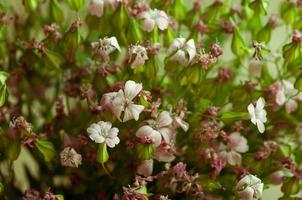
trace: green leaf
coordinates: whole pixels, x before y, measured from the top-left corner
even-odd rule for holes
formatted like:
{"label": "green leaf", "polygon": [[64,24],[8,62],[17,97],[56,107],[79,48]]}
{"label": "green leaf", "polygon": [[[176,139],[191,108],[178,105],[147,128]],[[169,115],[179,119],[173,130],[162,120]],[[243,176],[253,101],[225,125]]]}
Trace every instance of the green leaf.
{"label": "green leaf", "polygon": [[0,86],[0,107],[4,105],[7,95],[7,89],[6,85],[2,85],[4,86]]}
{"label": "green leaf", "polygon": [[8,146],[7,145],[6,155],[9,160],[13,161],[17,159],[21,151],[21,146],[20,142],[15,140],[11,140]]}
{"label": "green leaf", "polygon": [[68,5],[73,9],[77,11],[79,11],[85,4],[85,0],[67,0]]}
{"label": "green leaf", "polygon": [[49,162],[53,159],[55,155],[55,151],[54,147],[52,143],[46,140],[42,139],[37,139],[36,143],[35,144],[35,145],[39,151],[43,156],[45,161],[48,162]]}
{"label": "green leaf", "polygon": [[252,2],[251,2],[249,6],[250,6],[250,7],[254,12],[255,15],[267,15],[267,11],[268,3],[266,1],[262,0],[256,0]]}
{"label": "green leaf", "polygon": [[9,75],[7,72],[1,71],[0,72],[0,86],[5,84],[6,81]]}
{"label": "green leaf", "polygon": [[62,23],[64,20],[64,13],[61,7],[61,6],[57,0],[50,0],[50,12],[51,16],[55,22],[56,21],[58,23]]}
{"label": "green leaf", "polygon": [[302,91],[302,72],[298,77],[294,85],[294,87],[300,91],[301,93]]}
{"label": "green leaf", "polygon": [[248,120],[250,118],[249,113],[245,112],[226,112],[222,113],[220,120],[221,119],[224,123],[228,123],[239,120]]}
{"label": "green leaf", "polygon": [[97,153],[97,161],[102,164],[103,164],[108,161],[109,157],[107,150],[107,146],[105,142],[100,144],[99,145]]}
{"label": "green leaf", "polygon": [[236,55],[240,57],[244,55],[245,54],[245,50],[244,49],[246,45],[245,44],[244,40],[239,31],[237,27],[235,29],[234,27],[232,42],[231,41],[231,46],[232,52]]}
{"label": "green leaf", "polygon": [[58,69],[60,69],[60,67],[62,64],[64,60],[63,59],[60,54],[57,53],[51,50],[47,49],[45,49],[45,55],[47,56],[47,60],[49,63],[50,64],[54,67]]}
{"label": "green leaf", "polygon": [[57,200],[64,200],[64,196],[60,194],[56,194],[55,197],[56,195]]}

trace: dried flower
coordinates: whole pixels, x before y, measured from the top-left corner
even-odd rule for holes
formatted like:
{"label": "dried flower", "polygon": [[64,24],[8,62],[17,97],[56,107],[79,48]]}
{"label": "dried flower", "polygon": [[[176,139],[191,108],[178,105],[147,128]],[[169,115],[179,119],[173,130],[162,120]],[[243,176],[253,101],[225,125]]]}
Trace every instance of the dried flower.
{"label": "dried flower", "polygon": [[91,45],[97,55],[99,55],[106,61],[110,60],[109,59],[109,55],[116,50],[120,51],[120,47],[116,38],[117,37],[113,37],[107,38],[109,37],[105,37],[102,39],[100,39],[96,42],[92,42]]}
{"label": "dried flower", "polygon": [[80,164],[81,166],[82,158],[81,154],[78,154],[74,149],[70,147],[66,147],[60,154],[60,158],[62,166],[67,167],[75,167],[77,168]]}
{"label": "dried flower", "polygon": [[135,68],[143,65],[148,58],[147,51],[145,47],[138,45],[133,45],[135,46],[131,46],[129,50],[129,58],[128,62],[131,63],[131,68]]}
{"label": "dried flower", "polygon": [[89,7],[89,13],[92,15],[96,15],[94,16],[101,17],[103,15],[104,7],[104,2],[105,4],[104,0],[90,0]]}

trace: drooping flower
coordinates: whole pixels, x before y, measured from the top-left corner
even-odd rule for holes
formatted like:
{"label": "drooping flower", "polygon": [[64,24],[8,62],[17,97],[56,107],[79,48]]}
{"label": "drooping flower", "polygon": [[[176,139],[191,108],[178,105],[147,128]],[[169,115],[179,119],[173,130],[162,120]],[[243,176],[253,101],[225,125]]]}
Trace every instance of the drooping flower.
{"label": "drooping flower", "polygon": [[147,59],[148,61],[148,57],[146,48],[140,45],[135,45],[131,47],[130,46],[129,53],[129,58],[128,62],[131,64],[131,68],[135,68],[140,66],[144,64]]}
{"label": "drooping flower", "polygon": [[151,175],[153,170],[153,161],[151,158],[150,160],[146,160],[142,161],[142,163],[138,166],[137,171],[138,174],[143,175],[147,177]]}
{"label": "drooping flower", "polygon": [[110,110],[120,121],[121,117],[121,116],[123,112],[123,120],[121,121],[125,122],[132,119],[138,120],[140,113],[144,110],[144,106],[135,104],[133,103],[133,99],[139,94],[142,89],[142,84],[139,84],[131,80],[128,80],[125,84],[125,86],[123,90],[121,89],[117,92],[113,92],[104,94],[101,100],[102,104],[102,105],[105,109]]}
{"label": "drooping flower", "polygon": [[105,37],[102,39],[100,39],[96,42],[92,42],[91,45],[94,50],[94,52],[98,55],[99,55],[106,61],[110,60],[109,59],[109,55],[116,50],[120,51],[120,47],[116,38],[117,37],[113,37],[107,38],[109,37]]}
{"label": "drooping flower", "polygon": [[162,31],[168,28],[169,22],[169,18],[165,12],[160,10],[154,9],[150,9],[150,10],[142,12],[143,13],[139,14],[138,19],[143,19],[142,25],[142,29],[148,32],[151,32],[154,28],[156,26]]}
{"label": "drooping flower", "polygon": [[74,149],[70,147],[66,147],[60,154],[60,158],[62,166],[69,167],[75,167],[77,168],[82,162],[82,158],[81,154],[78,154]]}
{"label": "drooping flower", "polygon": [[104,0],[90,0],[89,7],[89,12],[90,14],[95,16],[100,17],[103,15],[104,8],[104,4],[105,4]]}
{"label": "drooping flower", "polygon": [[265,109],[264,108],[265,104],[265,100],[261,97],[257,100],[256,106],[255,107],[252,103],[248,105],[248,111],[251,118],[251,122],[256,125],[260,133],[262,133],[265,131],[265,127],[264,124],[267,120],[267,116],[266,118],[267,113]]}
{"label": "drooping flower", "polygon": [[277,91],[275,99],[276,103],[280,106],[285,105],[285,109],[287,113],[290,113],[294,111],[298,108],[298,105],[297,100],[302,100],[302,93],[301,93],[296,89],[294,87],[292,83],[286,80],[282,80],[280,83],[280,81],[276,83],[278,87],[278,91]]}
{"label": "drooping flower", "polygon": [[187,65],[188,64],[192,61],[196,54],[196,49],[195,44],[193,39],[188,40],[187,43],[185,38],[177,38],[173,40],[167,52],[167,55],[170,56],[170,60],[175,61],[177,61],[183,65]]}
{"label": "drooping flower", "polygon": [[237,195],[241,198],[245,200],[252,200],[261,198],[263,190],[263,187],[264,185],[260,179],[253,175],[249,175],[251,174],[245,176],[237,183],[236,187]]}
{"label": "drooping flower", "polygon": [[228,164],[233,165],[240,164],[241,162],[241,154],[239,153],[244,153],[248,151],[249,147],[247,143],[247,139],[244,137],[239,134],[241,133],[235,132],[228,136],[228,141],[227,145],[221,144],[220,148],[221,150],[221,152],[219,152],[220,157],[222,157]]}
{"label": "drooping flower", "polygon": [[118,128],[112,127],[112,125],[110,122],[98,121],[100,122],[91,124],[89,128],[87,128],[87,131],[89,135],[90,139],[97,143],[104,143],[111,148],[115,147],[118,143],[119,145],[120,140],[118,137],[118,132],[119,132]]}
{"label": "drooping flower", "polygon": [[173,138],[173,134],[172,130],[169,126],[172,124],[173,120],[171,117],[169,112],[165,111],[164,111],[160,113],[156,119],[157,120],[147,120],[148,125],[145,125],[139,128],[136,133],[136,136],[142,139],[146,138],[146,137],[151,139],[155,146],[156,147],[160,145],[162,141],[162,137],[166,143],[170,143]]}

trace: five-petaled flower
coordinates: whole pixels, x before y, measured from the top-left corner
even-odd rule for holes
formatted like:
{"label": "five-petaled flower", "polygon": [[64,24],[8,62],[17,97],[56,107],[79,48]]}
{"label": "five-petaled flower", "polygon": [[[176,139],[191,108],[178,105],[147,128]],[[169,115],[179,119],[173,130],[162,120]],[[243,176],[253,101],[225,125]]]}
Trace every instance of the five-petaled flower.
{"label": "five-petaled flower", "polygon": [[77,168],[82,162],[82,158],[81,154],[78,154],[74,149],[70,147],[65,147],[63,151],[61,151],[60,155],[60,159],[62,166],[69,167],[75,167]]}
{"label": "five-petaled flower", "polygon": [[185,38],[177,38],[173,40],[170,46],[167,51],[167,54],[170,58],[170,60],[175,61],[177,61],[183,65],[187,65],[192,61],[196,54],[196,49],[195,44],[193,39],[191,39],[187,41],[186,40]]}
{"label": "five-petaled flower", "polygon": [[261,97],[257,100],[256,106],[255,107],[252,103],[248,105],[248,111],[251,118],[251,122],[256,125],[260,133],[262,133],[265,131],[265,127],[264,124],[267,120],[267,116],[266,118],[267,113],[265,109],[264,108],[265,104],[265,100]]}
{"label": "five-petaled flower", "polygon": [[119,129],[111,126],[113,125],[109,122],[99,121],[98,123],[94,123],[90,125],[87,129],[90,139],[97,143],[104,143],[111,148],[115,147],[118,143],[119,145],[120,140],[118,137],[118,135]]}
{"label": "five-petaled flower", "polygon": [[278,90],[276,94],[276,98],[275,99],[276,103],[280,106],[285,105],[285,109],[287,113],[290,113],[294,111],[298,108],[298,105],[297,100],[302,100],[302,93],[301,93],[296,89],[294,87],[292,83],[286,80],[282,80],[281,82],[279,81],[276,83]]}
{"label": "five-petaled flower", "polygon": [[233,165],[240,164],[241,162],[241,154],[239,153],[244,153],[248,151],[249,147],[247,143],[247,139],[244,137],[239,134],[241,133],[235,132],[233,133],[227,137],[227,145],[221,144],[220,146],[220,150],[219,154],[228,164]]}
{"label": "five-petaled flower", "polygon": [[121,120],[121,116],[123,112],[123,120],[121,121],[125,122],[129,120],[134,119],[137,121],[139,118],[140,113],[144,110],[144,106],[135,104],[133,103],[133,99],[141,92],[142,88],[142,84],[137,83],[131,80],[128,80],[125,84],[125,85],[124,89],[121,89],[117,92],[113,92],[104,94],[101,100],[102,104],[102,106],[106,109],[110,111],[120,120]]}
{"label": "five-petaled flower", "polygon": [[260,179],[253,175],[249,175],[251,174],[245,176],[237,183],[236,187],[237,195],[244,200],[252,200],[261,198],[263,190],[263,187],[264,185]]}
{"label": "five-petaled flower", "polygon": [[155,147],[158,147],[161,143],[163,138],[166,143],[170,143],[173,138],[173,131],[169,126],[172,124],[173,120],[169,112],[165,111],[164,111],[160,113],[156,119],[157,120],[147,120],[148,125],[145,125],[139,128],[136,133],[136,136],[142,139],[143,140],[147,138],[151,139],[154,144]]}
{"label": "five-petaled flower", "polygon": [[148,32],[151,32],[154,28],[156,26],[162,31],[168,28],[169,22],[169,18],[167,14],[163,11],[155,9],[150,9],[150,10],[142,12],[143,13],[139,14],[138,19],[143,19],[142,25],[142,29]]}

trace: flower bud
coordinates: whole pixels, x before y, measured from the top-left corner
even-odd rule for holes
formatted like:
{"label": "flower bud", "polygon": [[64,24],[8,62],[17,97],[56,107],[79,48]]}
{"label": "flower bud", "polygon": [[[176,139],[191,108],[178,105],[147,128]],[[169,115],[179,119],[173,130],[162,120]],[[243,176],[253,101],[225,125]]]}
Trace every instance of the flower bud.
{"label": "flower bud", "polygon": [[61,7],[61,6],[57,0],[50,0],[50,4],[49,5],[50,9],[50,13],[52,20],[53,20],[58,23],[62,23],[64,20],[64,13]]}
{"label": "flower bud", "polygon": [[138,144],[136,149],[137,151],[137,152],[139,159],[143,160],[147,160],[151,159],[154,151],[154,145],[152,144]]}
{"label": "flower bud", "polygon": [[77,11],[79,11],[85,4],[85,0],[67,0],[68,5],[73,9]]}
{"label": "flower bud", "polygon": [[264,0],[256,0],[252,2],[251,2],[249,6],[250,6],[250,7],[254,12],[255,15],[267,15],[267,10],[266,10],[268,6],[268,3]]}
{"label": "flower bud", "polygon": [[295,23],[296,19],[298,14],[296,9],[294,3],[293,3],[289,1],[286,1],[281,4],[281,17],[286,24],[291,24]]}
{"label": "flower bud", "polygon": [[233,32],[233,36],[231,44],[231,48],[233,53],[237,56],[243,56],[245,53],[243,48],[245,47],[245,43],[243,38],[238,29],[239,28],[234,28]]}
{"label": "flower bud", "polygon": [[187,10],[186,5],[185,5],[183,0],[174,0],[173,4],[171,6],[171,15],[178,21],[182,21],[186,18]]}
{"label": "flower bud", "polygon": [[294,177],[289,177],[291,178],[286,178],[284,181],[283,186],[282,184],[281,190],[284,194],[285,196],[289,196],[297,194],[300,190],[300,185],[301,185],[298,179]]}
{"label": "flower bud", "polygon": [[23,3],[25,8],[27,12],[32,12],[36,11],[36,10],[38,6],[38,0],[24,0]]}
{"label": "flower bud", "polygon": [[130,22],[129,26],[127,30],[127,37],[126,39],[128,43],[133,44],[137,43],[138,42],[142,42],[143,40],[143,34],[139,24],[136,20],[130,20]]}
{"label": "flower bud", "polygon": [[108,161],[109,157],[107,149],[107,146],[105,142],[101,143],[100,142],[99,147],[97,153],[97,161],[102,164],[103,164]]}
{"label": "flower bud", "polygon": [[120,31],[121,31],[125,30],[127,25],[129,22],[128,12],[126,6],[122,3],[121,3],[114,13],[112,17],[112,23],[115,28]]}

